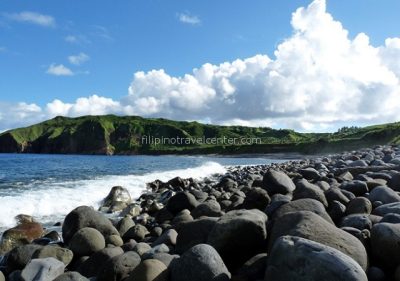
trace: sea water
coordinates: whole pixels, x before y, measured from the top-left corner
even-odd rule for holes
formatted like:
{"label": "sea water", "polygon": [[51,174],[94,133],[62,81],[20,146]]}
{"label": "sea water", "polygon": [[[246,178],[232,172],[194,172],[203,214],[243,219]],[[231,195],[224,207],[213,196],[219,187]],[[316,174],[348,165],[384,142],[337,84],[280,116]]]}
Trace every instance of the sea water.
{"label": "sea water", "polygon": [[60,221],[74,208],[83,205],[92,206],[98,208],[102,200],[108,193],[113,186],[119,185],[128,189],[132,197],[136,199],[145,189],[147,183],[157,179],[165,181],[177,176],[186,178],[191,177],[199,179],[225,173],[229,166],[242,165],[268,164],[274,162],[282,162],[283,160],[264,157],[221,157],[199,156],[94,156],[72,155],[45,155],[23,154],[0,154],[0,233],[6,229],[15,225],[15,216],[22,214],[30,215],[40,222],[50,224]]}

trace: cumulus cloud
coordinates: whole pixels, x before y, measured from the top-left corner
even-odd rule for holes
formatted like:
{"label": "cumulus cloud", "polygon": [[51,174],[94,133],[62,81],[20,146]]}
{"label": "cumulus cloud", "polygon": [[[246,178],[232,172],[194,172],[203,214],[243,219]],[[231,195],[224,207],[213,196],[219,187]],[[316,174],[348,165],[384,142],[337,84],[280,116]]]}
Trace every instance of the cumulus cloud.
{"label": "cumulus cloud", "polygon": [[68,61],[72,64],[77,65],[79,65],[89,60],[91,58],[88,55],[82,52],[76,55],[72,55],[68,57]]}
{"label": "cumulus cloud", "polygon": [[197,25],[201,24],[201,21],[199,17],[197,16],[191,15],[188,13],[178,13],[177,16],[179,21],[186,24]]}
{"label": "cumulus cloud", "polygon": [[70,69],[62,64],[51,64],[48,68],[46,72],[48,74],[58,76],[73,76],[74,74],[74,72]]}
{"label": "cumulus cloud", "polygon": [[207,63],[180,77],[171,76],[163,69],[135,73],[126,96],[117,101],[96,95],[80,99],[71,104],[56,100],[48,104],[42,111],[47,118],[57,115],[76,116],[82,114],[103,114],[107,113],[143,115],[149,117],[162,117],[184,120],[198,120],[221,124],[239,124],[253,126],[266,126],[292,128],[305,131],[328,131],[344,125],[360,125],[396,121],[400,120],[400,38],[387,38],[383,46],[374,46],[369,42],[369,38],[364,32],[350,38],[348,31],[326,11],[326,1],[316,0],[308,6],[297,9],[292,15],[291,24],[293,28],[293,34],[276,47],[273,58],[259,53],[252,57],[215,65]]}
{"label": "cumulus cloud", "polygon": [[24,12],[16,13],[8,13],[4,15],[10,20],[21,22],[30,23],[46,27],[54,27],[56,24],[55,18],[51,16],[29,11],[22,11]]}

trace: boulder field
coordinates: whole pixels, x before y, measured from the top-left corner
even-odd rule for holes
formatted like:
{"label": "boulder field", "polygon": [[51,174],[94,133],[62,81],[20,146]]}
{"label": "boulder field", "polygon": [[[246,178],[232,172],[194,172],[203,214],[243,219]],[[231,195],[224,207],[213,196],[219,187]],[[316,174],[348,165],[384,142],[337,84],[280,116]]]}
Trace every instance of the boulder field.
{"label": "boulder field", "polygon": [[63,220],[61,233],[47,231],[40,223],[27,215],[17,216],[18,225],[4,232],[0,244],[0,280],[21,281],[86,281],[262,281],[400,281],[400,148],[396,146],[378,146],[371,148],[331,155],[315,156],[306,159],[266,165],[229,167],[227,173],[199,180],[193,179],[174,178],[166,182],[156,181],[148,183],[146,191],[135,201],[123,186],[113,186],[98,211],[87,205],[75,208]]}

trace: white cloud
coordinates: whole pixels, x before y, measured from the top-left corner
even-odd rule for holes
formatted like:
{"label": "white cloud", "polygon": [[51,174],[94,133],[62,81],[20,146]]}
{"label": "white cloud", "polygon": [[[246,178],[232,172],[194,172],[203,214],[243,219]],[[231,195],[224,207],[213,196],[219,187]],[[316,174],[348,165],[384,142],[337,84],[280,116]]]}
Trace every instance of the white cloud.
{"label": "white cloud", "polygon": [[75,65],[79,65],[89,60],[91,58],[88,55],[82,52],[76,55],[72,55],[68,57],[68,59],[70,63]]}
{"label": "white cloud", "polygon": [[[163,117],[184,120],[198,120],[222,124],[235,124],[292,128],[300,130],[309,130],[328,131],[344,125],[357,125],[398,121],[400,117],[400,67],[397,63],[400,59],[400,38],[388,38],[382,46],[371,46],[367,34],[361,33],[351,38],[347,30],[326,11],[326,4],[324,0],[316,0],[306,8],[300,8],[293,13],[291,22],[293,29],[293,34],[276,47],[273,58],[260,54],[247,58],[215,65],[207,63],[180,78],[172,76],[162,69],[135,73],[127,95],[118,101],[96,95],[79,99],[73,103],[66,103],[56,100],[48,104],[42,112],[46,118],[60,115],[77,116],[81,114],[135,114],[150,117]],[[7,126],[0,121],[0,129]],[[31,122],[30,118],[20,123]]]}
{"label": "white cloud", "polygon": [[51,64],[48,68],[46,72],[48,74],[58,76],[73,76],[74,74],[74,72],[70,69],[62,64]]}
{"label": "white cloud", "polygon": [[68,35],[64,37],[64,40],[69,43],[74,44],[86,44],[90,43],[90,41],[86,36],[82,35]]}
{"label": "white cloud", "polygon": [[29,11],[22,11],[24,12],[16,13],[8,13],[4,15],[9,19],[14,21],[30,23],[42,26],[49,27],[54,27],[56,24],[55,18],[51,16]]}
{"label": "white cloud", "polygon": [[178,19],[180,22],[193,25],[197,25],[201,24],[201,21],[199,17],[197,16],[191,15],[188,13],[178,13],[177,15]]}
{"label": "white cloud", "polygon": [[78,43],[78,41],[79,41],[77,37],[73,35],[69,35],[65,37],[64,40],[69,43]]}

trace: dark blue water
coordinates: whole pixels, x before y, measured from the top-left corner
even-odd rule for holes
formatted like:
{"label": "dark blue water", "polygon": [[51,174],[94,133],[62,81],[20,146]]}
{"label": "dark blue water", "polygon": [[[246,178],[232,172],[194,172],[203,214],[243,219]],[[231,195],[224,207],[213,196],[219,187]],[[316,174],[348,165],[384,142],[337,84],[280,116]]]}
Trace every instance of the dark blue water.
{"label": "dark blue water", "polygon": [[32,215],[42,222],[51,222],[59,220],[75,207],[82,205],[89,205],[97,207],[99,203],[107,194],[113,185],[121,185],[127,188],[133,197],[138,197],[145,187],[146,183],[156,179],[167,180],[175,176],[200,178],[209,176],[215,173],[224,173],[227,166],[242,165],[267,164],[273,162],[280,162],[284,160],[273,160],[261,157],[219,157],[197,156],[86,156],[64,155],[0,154],[0,229],[14,225],[14,216],[22,213]]}

